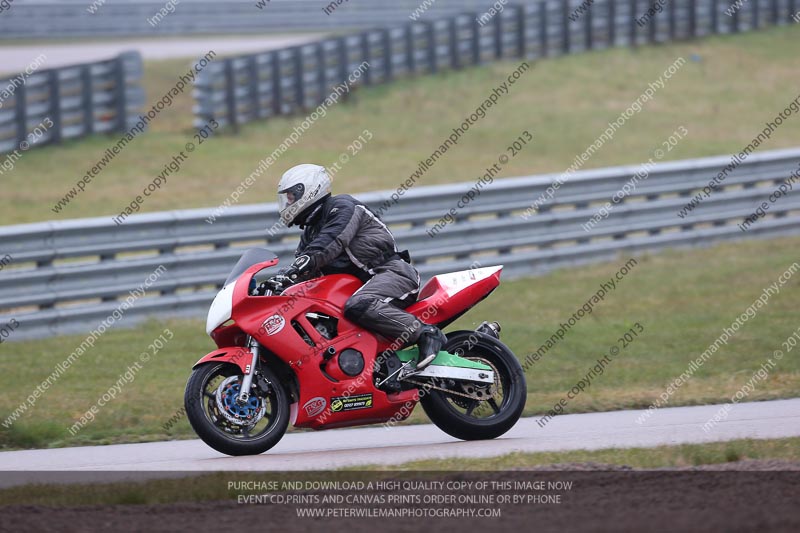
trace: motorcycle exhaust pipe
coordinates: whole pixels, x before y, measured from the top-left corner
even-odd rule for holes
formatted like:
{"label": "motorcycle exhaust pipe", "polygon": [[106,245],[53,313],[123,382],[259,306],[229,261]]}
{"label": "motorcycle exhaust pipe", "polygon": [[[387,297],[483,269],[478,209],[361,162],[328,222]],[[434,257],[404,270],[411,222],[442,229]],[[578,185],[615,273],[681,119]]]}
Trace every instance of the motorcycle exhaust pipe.
{"label": "motorcycle exhaust pipe", "polygon": [[501,327],[499,323],[495,321],[490,323],[485,321],[477,327],[474,331],[489,335],[499,340],[500,336]]}

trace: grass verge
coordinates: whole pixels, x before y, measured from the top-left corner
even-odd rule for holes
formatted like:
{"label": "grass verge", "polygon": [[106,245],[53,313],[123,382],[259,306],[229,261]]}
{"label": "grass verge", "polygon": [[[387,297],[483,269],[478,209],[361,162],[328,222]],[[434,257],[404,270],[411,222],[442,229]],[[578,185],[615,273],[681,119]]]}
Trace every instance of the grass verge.
{"label": "grass verge", "polygon": [[523,469],[533,467],[552,466],[556,469],[561,465],[580,463],[592,463],[604,465],[623,466],[640,469],[677,468],[727,463],[749,460],[779,459],[789,461],[800,461],[800,438],[761,440],[746,439],[708,444],[692,444],[651,448],[618,448],[599,450],[581,450],[565,452],[516,453],[496,457],[480,458],[451,458],[410,462],[397,466],[371,465],[368,469],[391,471],[403,470],[426,471],[459,470],[463,471]]}
{"label": "grass verge", "polygon": [[[471,128],[418,183],[424,185],[468,181],[483,173],[524,129],[533,132],[535,141],[504,167],[504,176],[563,171],[680,55],[688,62],[586,164],[586,168],[642,163],[681,125],[689,131],[688,137],[665,155],[667,160],[739,152],[797,93],[795,84],[800,58],[794,51],[800,28],[793,26],[661,46],[606,50],[538,61],[482,120]],[[359,90],[350,103],[333,106],[273,167],[267,170],[240,200],[243,204],[273,201],[278,178],[286,168],[306,161],[330,166],[366,128],[375,136],[335,177],[337,192],[357,192],[398,187],[517,65],[516,60],[400,81],[390,85]],[[154,120],[149,131],[132,142],[60,214],[50,210],[103,155],[113,138],[101,136],[25,153],[12,171],[4,172],[5,192],[0,198],[0,224],[118,214],[191,141],[192,97],[188,90]],[[295,116],[246,125],[238,136],[222,134],[198,147],[175,175],[143,205],[142,212],[218,206],[303,119]],[[159,100],[189,68],[188,60],[146,62],[144,83],[149,107]],[[800,135],[800,120],[787,120],[761,150],[795,146]]]}

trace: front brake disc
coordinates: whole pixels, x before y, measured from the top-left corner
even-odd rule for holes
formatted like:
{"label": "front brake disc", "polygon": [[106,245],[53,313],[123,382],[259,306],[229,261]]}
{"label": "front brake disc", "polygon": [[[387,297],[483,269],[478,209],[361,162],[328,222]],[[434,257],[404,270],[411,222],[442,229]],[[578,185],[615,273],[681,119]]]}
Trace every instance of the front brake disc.
{"label": "front brake disc", "polygon": [[244,405],[240,405],[237,401],[240,389],[239,376],[230,376],[221,383],[216,392],[216,405],[219,412],[227,421],[238,426],[253,426],[264,416],[266,409],[260,397],[252,394]]}

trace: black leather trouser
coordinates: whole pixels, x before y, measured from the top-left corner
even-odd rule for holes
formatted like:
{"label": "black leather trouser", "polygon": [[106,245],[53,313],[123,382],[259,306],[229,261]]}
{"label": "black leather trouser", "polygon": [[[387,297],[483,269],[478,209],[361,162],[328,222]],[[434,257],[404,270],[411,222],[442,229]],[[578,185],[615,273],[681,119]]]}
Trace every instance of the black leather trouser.
{"label": "black leather trouser", "polygon": [[403,341],[396,343],[398,348],[416,342],[424,325],[418,318],[403,310],[414,301],[419,290],[420,280],[419,274],[414,267],[400,259],[394,259],[372,270],[376,273],[346,302],[344,310],[346,318],[369,330],[380,334],[391,341]]}

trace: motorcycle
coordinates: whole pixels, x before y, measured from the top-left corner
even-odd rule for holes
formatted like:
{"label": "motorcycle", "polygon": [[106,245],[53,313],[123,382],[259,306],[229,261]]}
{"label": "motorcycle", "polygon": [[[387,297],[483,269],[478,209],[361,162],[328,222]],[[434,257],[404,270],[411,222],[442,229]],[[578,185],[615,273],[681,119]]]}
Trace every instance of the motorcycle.
{"label": "motorcycle", "polygon": [[[475,331],[463,330],[446,333],[448,340],[432,363],[419,371],[415,366],[417,347],[404,347],[408,338],[390,341],[347,320],[343,315],[344,302],[363,284],[357,277],[340,273],[295,283],[285,276],[268,274],[279,263],[275,254],[264,248],[247,249],[233,269],[209,309],[206,330],[218,347],[196,363],[185,388],[184,405],[190,424],[201,439],[216,451],[233,456],[261,454],[279,442],[289,425],[317,430],[382,423],[390,426],[407,418],[418,402],[434,424],[453,437],[464,440],[493,439],[505,433],[517,422],[524,408],[527,391],[523,369],[513,352],[500,341],[500,324],[484,322]],[[489,295],[499,284],[502,265],[436,275],[420,290],[417,301],[404,309],[420,320],[443,329]]]}

